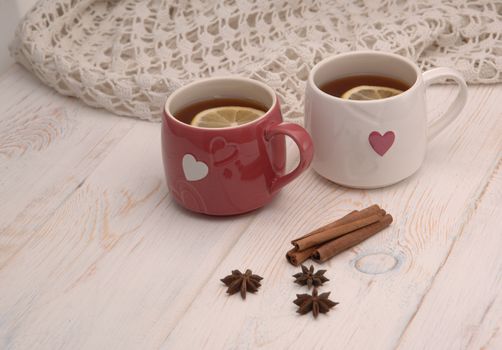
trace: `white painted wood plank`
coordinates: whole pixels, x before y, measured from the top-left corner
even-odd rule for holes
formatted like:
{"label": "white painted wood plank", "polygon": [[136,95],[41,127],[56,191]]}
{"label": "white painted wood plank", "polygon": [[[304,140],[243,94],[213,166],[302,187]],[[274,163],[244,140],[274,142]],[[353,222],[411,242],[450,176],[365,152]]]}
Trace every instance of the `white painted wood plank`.
{"label": "white painted wood plank", "polygon": [[[8,198],[22,195],[16,210],[27,214],[14,218],[17,228],[9,239],[30,232],[0,270],[0,348],[14,349],[37,348],[155,348],[163,343],[167,348],[266,347],[390,348],[395,345],[464,224],[461,219],[473,211],[472,203],[481,193],[495,165],[496,151],[501,149],[500,137],[501,127],[497,103],[501,96],[500,90],[483,87],[475,90],[461,121],[448,131],[449,136],[432,144],[424,169],[416,176],[394,187],[376,191],[355,191],[339,188],[310,172],[288,188],[268,207],[251,214],[234,218],[216,219],[188,214],[172,204],[163,183],[157,125],[117,118],[118,125],[110,124],[108,134],[100,129],[108,119],[97,116],[94,125],[104,139],[81,136],[85,144],[74,144],[75,136],[49,143],[46,148],[29,150],[11,162],[10,168],[0,168],[0,189],[5,178],[14,186],[26,182],[43,194],[9,193]],[[301,288],[292,284],[291,274],[297,270],[287,265],[283,256],[290,239],[356,207],[363,207],[377,201],[397,217],[393,228],[328,263],[329,275],[333,280],[327,287],[342,304],[328,316],[314,322],[308,317],[296,317],[292,301]],[[248,267],[266,276],[263,289],[244,303],[237,297],[227,298],[218,280],[231,269]],[[10,104],[0,115],[1,124],[6,110],[12,116],[24,109],[22,97],[1,85],[4,80],[0,79],[1,97]],[[493,306],[485,318],[488,323],[471,344],[483,343],[497,322],[498,308]],[[86,166],[68,159],[60,164],[57,159],[67,154],[60,149],[65,144],[74,146]],[[29,104],[46,104],[49,98],[37,94],[43,89],[30,84],[17,84],[32,91],[23,98],[35,97]],[[43,162],[36,163],[40,156],[59,171],[47,171],[40,182],[29,183]],[[451,89],[439,88],[433,98],[438,101],[452,96]],[[65,194],[44,195],[44,189],[60,184]],[[64,175],[74,173],[80,180],[65,186]],[[24,131],[45,129],[30,121]],[[24,164],[25,153],[38,154]],[[91,153],[100,146],[103,151]],[[388,272],[375,274],[390,267]]]}
{"label": "white painted wood plank", "polygon": [[[472,89],[467,108],[455,124],[430,145],[426,161],[422,169],[409,179],[389,188],[369,191],[359,191],[340,188],[310,173],[291,186],[287,196],[290,206],[279,210],[276,203],[262,211],[207,282],[205,286],[163,345],[168,349],[199,348],[281,348],[390,349],[396,346],[402,333],[416,311],[424,294],[428,291],[436,273],[447,257],[451,246],[459,234],[497,163],[502,147],[502,120],[498,102],[502,97],[502,89],[498,87],[477,87]],[[315,323],[309,316],[297,317],[292,301],[296,294],[306,290],[293,284],[291,276],[297,270],[287,264],[284,255],[291,239],[351,210],[377,202],[395,216],[392,227],[322,266],[330,270],[327,274],[332,280],[322,291],[333,291],[333,299],[342,303],[327,316],[321,315]],[[249,267],[265,277],[262,290],[244,303],[236,297],[227,298],[219,279],[232,269]],[[437,100],[442,100],[445,94],[437,94]]]}
{"label": "white painted wood plank", "polygon": [[102,162],[80,188],[73,193],[25,246],[0,272],[0,340],[0,348],[25,349],[84,348],[91,349],[104,348],[151,348],[159,345],[188,307],[199,290],[204,288],[207,277],[226,255],[240,235],[259,212],[230,218],[214,218],[189,213],[175,205],[168,196],[164,180],[160,151],[160,124],[138,122],[133,129]]}
{"label": "white painted wood plank", "polygon": [[[259,212],[226,219],[192,215],[173,205],[165,189],[161,166],[159,125],[119,118],[129,125],[104,152],[95,154],[92,143],[77,144],[83,140],[67,132],[67,138],[74,141],[58,146],[60,133],[50,139],[45,148],[39,147],[8,156],[9,166],[4,169],[5,191],[36,176],[36,168],[46,160],[49,168],[59,167],[58,172],[50,173],[40,186],[41,191],[50,186],[64,190],[63,176],[80,176],[60,203],[46,195],[38,199],[30,191],[19,192],[28,201],[34,199],[38,206],[25,208],[19,203],[19,211],[31,213],[15,219],[16,231],[1,230],[1,238],[15,244],[5,245],[3,251],[4,262],[0,275],[0,348],[131,348],[156,346],[161,343],[204,284],[206,278],[225,256],[237,238]],[[71,146],[87,149],[91,159],[99,159],[86,174],[76,163],[75,168],[58,166],[64,148]],[[47,103],[49,98],[40,96],[31,101],[6,92],[4,100],[15,99],[7,108],[14,116],[3,120],[17,120],[19,112],[25,109],[26,105]],[[37,134],[37,123],[19,123],[27,126],[20,131]],[[1,132],[18,134],[4,124]],[[37,153],[28,161],[23,158],[30,152]],[[28,84],[20,84],[19,90],[31,88]],[[30,231],[20,243],[19,237],[25,231]],[[33,174],[26,179],[21,176],[24,172]],[[52,151],[41,156],[39,149]],[[106,123],[105,118],[90,126]],[[289,162],[289,167],[296,162],[294,156]],[[12,205],[1,210],[14,210]],[[6,197],[14,197],[13,193],[5,193]],[[86,156],[80,162],[88,162]]]}
{"label": "white painted wood plank", "polygon": [[134,124],[132,119],[118,117],[106,112],[84,106],[75,99],[60,96],[40,83],[19,66],[15,66],[0,78],[0,199],[0,269],[40,227],[54,211],[85,179],[104,158],[120,139],[125,136]]}
{"label": "white painted wood plank", "polygon": [[475,211],[453,246],[446,262],[441,268],[429,293],[425,296],[420,308],[405,332],[399,344],[399,349],[502,349],[502,227],[500,219],[502,215],[502,159],[500,159],[496,173],[491,179],[475,206]]}

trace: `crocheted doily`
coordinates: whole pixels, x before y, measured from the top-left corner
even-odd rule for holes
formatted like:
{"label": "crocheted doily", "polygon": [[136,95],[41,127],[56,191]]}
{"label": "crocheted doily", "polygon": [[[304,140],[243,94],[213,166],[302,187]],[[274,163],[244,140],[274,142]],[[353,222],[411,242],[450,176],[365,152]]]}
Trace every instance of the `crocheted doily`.
{"label": "crocheted doily", "polygon": [[436,66],[449,66],[458,69],[470,83],[492,83],[502,81],[502,1],[462,0],[354,0],[277,1],[247,0],[203,1],[197,0],[168,1],[164,0],[40,0],[19,25],[11,50],[15,59],[60,93],[77,97],[91,105],[105,108],[117,114],[158,121],[166,97],[177,87],[200,77],[235,74],[251,77],[265,82],[276,89],[282,100],[286,119],[301,122],[304,84],[309,71],[316,62],[332,54],[359,49],[370,49],[394,52],[415,59],[424,70]]}

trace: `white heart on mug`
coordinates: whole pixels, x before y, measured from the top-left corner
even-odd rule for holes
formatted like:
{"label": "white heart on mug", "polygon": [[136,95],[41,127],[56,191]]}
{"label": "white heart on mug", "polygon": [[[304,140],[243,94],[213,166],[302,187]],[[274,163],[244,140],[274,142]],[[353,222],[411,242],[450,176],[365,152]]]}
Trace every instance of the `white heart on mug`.
{"label": "white heart on mug", "polygon": [[201,161],[197,161],[193,155],[189,154],[185,154],[183,157],[182,164],[183,170],[185,177],[188,181],[197,181],[202,179],[206,177],[208,173],[208,167],[205,163]]}

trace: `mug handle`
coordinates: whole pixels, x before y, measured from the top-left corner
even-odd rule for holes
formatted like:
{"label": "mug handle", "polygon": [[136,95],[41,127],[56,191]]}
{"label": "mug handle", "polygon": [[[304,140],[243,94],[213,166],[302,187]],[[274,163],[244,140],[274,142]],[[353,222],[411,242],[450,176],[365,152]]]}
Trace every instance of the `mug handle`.
{"label": "mug handle", "polygon": [[300,160],[298,166],[293,170],[287,174],[277,176],[271,186],[270,190],[271,194],[277,191],[289,183],[301,174],[305,170],[308,168],[313,158],[313,143],[311,137],[304,128],[296,124],[284,122],[283,123],[272,126],[265,131],[265,140],[270,141],[275,135],[285,135],[290,137],[296,144],[299,149]]}
{"label": "mug handle", "polygon": [[454,100],[450,105],[444,114],[433,122],[429,122],[428,129],[428,139],[431,140],[434,138],[454,120],[460,113],[464,107],[467,101],[467,95],[468,91],[466,83],[462,75],[457,71],[453,69],[445,67],[440,67],[425,71],[422,75],[426,88],[435,82],[446,78],[454,80],[458,86],[459,90]]}

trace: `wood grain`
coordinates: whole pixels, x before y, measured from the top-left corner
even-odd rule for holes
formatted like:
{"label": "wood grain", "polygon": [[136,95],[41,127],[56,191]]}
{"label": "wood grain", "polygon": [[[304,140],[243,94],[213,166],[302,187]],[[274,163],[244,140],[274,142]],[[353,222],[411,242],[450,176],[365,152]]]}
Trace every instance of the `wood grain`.
{"label": "wood grain", "polygon": [[502,215],[502,158],[500,158],[496,171],[476,203],[476,210],[462,229],[450,252],[445,264],[441,267],[429,293],[425,296],[420,308],[405,331],[399,344],[400,349],[430,349],[434,348],[451,349],[502,349],[502,240],[500,219]]}
{"label": "wood grain", "polygon": [[[502,134],[502,117],[498,105],[502,95],[502,86],[471,87],[468,105],[457,121],[430,144],[425,164],[417,174],[395,186],[373,191],[350,190],[332,184],[310,170],[286,188],[269,206],[250,214],[229,218],[213,218],[187,213],[172,202],[164,183],[160,152],[159,125],[118,117],[82,106],[77,100],[57,96],[16,66],[0,77],[0,279],[0,349],[152,349],[318,348],[351,349],[435,348],[455,344],[460,349],[499,349],[501,343],[500,238],[497,220],[500,213]],[[388,229],[323,265],[331,281],[321,291],[329,291],[340,305],[315,321],[309,316],[297,316],[293,302],[296,293],[305,293],[305,289],[293,283],[292,274],[298,271],[283,258],[291,240],[353,210],[363,208],[376,202],[393,215],[396,221]],[[228,297],[219,279],[234,269],[250,269],[265,277],[262,288],[244,302],[238,297]],[[441,104],[454,96],[452,87],[434,87],[430,96],[433,117],[445,108]],[[289,160],[289,169],[299,160],[297,154]],[[464,279],[469,268],[474,279]],[[469,297],[470,303],[459,302]]]}
{"label": "wood grain", "polygon": [[[252,216],[243,216],[227,221],[189,214],[176,206],[168,196],[164,183],[160,152],[159,124],[143,123],[137,124],[86,180],[55,212],[26,245],[0,272],[0,283],[3,287],[0,302],[0,312],[4,326],[0,328],[0,339],[8,339],[3,347],[41,348],[115,348],[144,346],[155,339],[155,331],[171,327],[191,301],[190,295],[203,287],[206,275],[224,256]],[[164,312],[169,317],[160,317]]]}
{"label": "wood grain", "polygon": [[16,66],[0,78],[0,185],[0,229],[0,270],[13,255],[15,255],[27,240],[34,235],[43,223],[53,214],[54,210],[76,190],[115,145],[134,125],[130,119],[112,116],[107,113],[83,106],[75,100],[62,97],[36,81],[23,69]]}
{"label": "wood grain", "polygon": [[[56,209],[14,256],[10,256],[0,274],[0,285],[5,286],[0,293],[0,312],[2,322],[0,328],[0,348],[105,348],[150,347],[162,342],[166,331],[171,329],[189,306],[197,291],[203,288],[207,277],[223,258],[256,214],[243,215],[229,220],[191,214],[177,207],[169,198],[164,181],[160,151],[160,125],[136,121],[133,128],[111,148],[92,172]],[[297,161],[293,158],[288,166]],[[117,321],[128,319],[126,323]]]}
{"label": "wood grain", "polygon": [[[320,179],[317,175],[310,173],[291,186],[289,202],[302,204],[280,209],[276,207],[263,212],[242,236],[211,278],[212,285],[201,291],[190,309],[165,341],[164,348],[227,348],[250,347],[281,348],[326,347],[338,349],[391,349],[397,345],[401,335],[421,304],[422,298],[430,289],[437,272],[447,259],[452,244],[458,236],[498,161],[502,147],[502,123],[497,105],[486,103],[501,98],[501,91],[481,86],[471,94],[470,103],[457,122],[439,138],[431,143],[426,161],[419,173],[409,179],[389,188],[369,191],[344,190]],[[287,265],[281,253],[287,250],[287,242],[298,234],[297,230],[305,232],[328,221],[324,216],[337,217],[354,209],[365,207],[372,203],[378,203],[395,217],[395,223],[391,227],[352,250],[342,254],[322,266],[329,270],[327,277],[333,280],[321,291],[332,291],[334,300],[341,303],[326,317],[320,317],[315,323],[311,318],[296,316],[292,300],[302,289],[292,285],[291,275],[297,270]],[[235,265],[243,262],[265,277],[263,291],[244,305],[235,299],[222,297],[218,278]],[[372,268],[373,261],[380,265]],[[438,99],[446,98],[439,93]]]}

